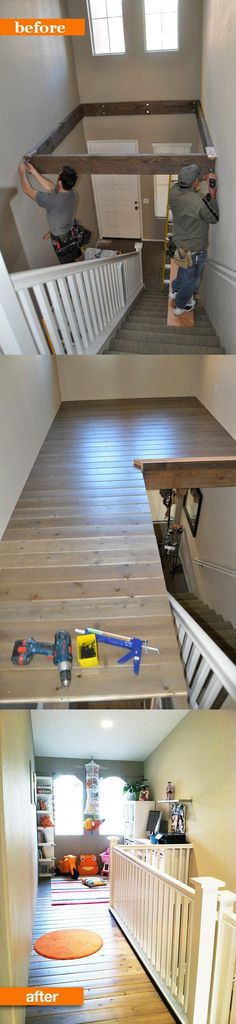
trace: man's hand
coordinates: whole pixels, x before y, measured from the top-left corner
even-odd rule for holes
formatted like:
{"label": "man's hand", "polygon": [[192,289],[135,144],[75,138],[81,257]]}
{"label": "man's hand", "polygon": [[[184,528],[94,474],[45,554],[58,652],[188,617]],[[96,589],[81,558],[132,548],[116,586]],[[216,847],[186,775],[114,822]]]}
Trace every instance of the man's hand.
{"label": "man's hand", "polygon": [[[212,170],[208,176],[208,184],[209,192],[212,198],[216,198],[217,188],[217,179],[215,174]],[[214,186],[213,184],[214,181]]]}
{"label": "man's hand", "polygon": [[26,168],[24,160],[23,159],[19,165],[19,168],[18,168],[20,175],[25,175],[26,173]]}
{"label": "man's hand", "polygon": [[35,173],[35,169],[34,167],[28,158],[26,156],[25,161],[25,167],[26,171],[33,174]]}
{"label": "man's hand", "polygon": [[19,165],[19,172],[21,181],[21,185],[24,193],[30,198],[34,200],[36,199],[36,194],[37,196],[36,190],[32,188],[28,180],[27,175],[27,166],[24,159],[23,159]]}

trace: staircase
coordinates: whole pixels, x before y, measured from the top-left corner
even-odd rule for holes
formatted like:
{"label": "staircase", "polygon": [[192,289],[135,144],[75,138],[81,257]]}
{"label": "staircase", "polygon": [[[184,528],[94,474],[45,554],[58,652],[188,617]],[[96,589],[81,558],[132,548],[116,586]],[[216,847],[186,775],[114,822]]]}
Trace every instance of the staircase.
{"label": "staircase", "polygon": [[212,609],[200,599],[192,593],[188,592],[183,594],[176,594],[176,599],[179,603],[208,635],[230,659],[236,665],[236,630],[230,621],[225,621],[222,615],[220,615]]}
{"label": "staircase", "polygon": [[198,299],[194,314],[194,328],[181,328],[179,318],[175,329],[167,326],[168,290],[161,287],[163,247],[162,243],[144,243],[142,253],[143,257],[143,270],[145,289],[138,298],[125,320],[118,327],[116,334],[111,339],[103,351],[112,353],[117,352],[147,354],[222,354],[224,351],[203,307]]}

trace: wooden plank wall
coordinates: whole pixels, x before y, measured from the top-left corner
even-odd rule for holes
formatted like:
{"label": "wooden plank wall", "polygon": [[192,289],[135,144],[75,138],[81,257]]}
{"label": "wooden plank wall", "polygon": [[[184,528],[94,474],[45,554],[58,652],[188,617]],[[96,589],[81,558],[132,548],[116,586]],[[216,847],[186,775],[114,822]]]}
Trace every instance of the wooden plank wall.
{"label": "wooden plank wall", "polygon": [[[82,702],[103,700],[107,702],[144,697],[176,695],[176,707],[186,701],[186,689],[143,477],[133,464],[134,458],[191,455],[221,452],[230,453],[236,446],[230,437],[194,398],[96,403],[65,403],[60,409],[32,470],[0,545],[1,652],[0,675],[0,700],[7,702],[57,701],[66,695],[68,700]],[[72,684],[68,692],[61,689],[57,671],[43,658],[35,658],[31,665],[22,669],[12,666],[10,660],[14,639],[26,636],[52,641],[57,628],[68,628],[73,636],[75,626],[92,626],[122,634],[139,636],[160,647],[160,656],[144,654],[139,678],[134,676],[131,662],[122,667],[116,665],[115,658],[122,652],[100,645],[100,663],[97,669],[81,670],[74,659]]]}

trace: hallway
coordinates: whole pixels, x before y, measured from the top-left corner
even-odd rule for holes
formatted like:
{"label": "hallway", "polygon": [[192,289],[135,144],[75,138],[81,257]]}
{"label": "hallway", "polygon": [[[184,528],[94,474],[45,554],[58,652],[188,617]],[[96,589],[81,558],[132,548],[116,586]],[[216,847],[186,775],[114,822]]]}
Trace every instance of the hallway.
{"label": "hallway", "polygon": [[104,941],[102,949],[96,954],[78,961],[49,961],[32,951],[29,980],[31,986],[84,985],[84,1007],[80,1011],[72,1007],[51,1008],[48,1014],[46,1009],[28,1008],[26,1015],[26,1024],[39,1024],[43,1017],[44,1024],[50,1024],[51,1020],[56,1024],[99,1024],[105,1022],[119,1021],[119,1024],[125,1024],[135,1018],[135,1024],[144,1024],[150,1019],[159,1024],[170,1024],[175,1019],[165,1006],[162,1000],[109,911],[107,904],[88,906],[51,907],[51,882],[43,881],[39,887],[34,926],[33,943],[39,935],[54,929],[80,927],[98,931]]}

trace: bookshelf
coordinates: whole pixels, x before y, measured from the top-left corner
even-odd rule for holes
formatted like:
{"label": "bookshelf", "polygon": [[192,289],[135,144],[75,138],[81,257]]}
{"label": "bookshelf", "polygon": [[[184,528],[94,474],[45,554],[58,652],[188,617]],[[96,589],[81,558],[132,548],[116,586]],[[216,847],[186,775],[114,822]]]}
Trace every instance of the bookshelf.
{"label": "bookshelf", "polygon": [[[53,780],[51,776],[43,776],[37,775],[36,785],[37,787],[37,836],[38,858],[38,874],[39,878],[52,877],[55,871],[55,838],[54,815],[54,807]],[[45,824],[47,817],[53,824]]]}

